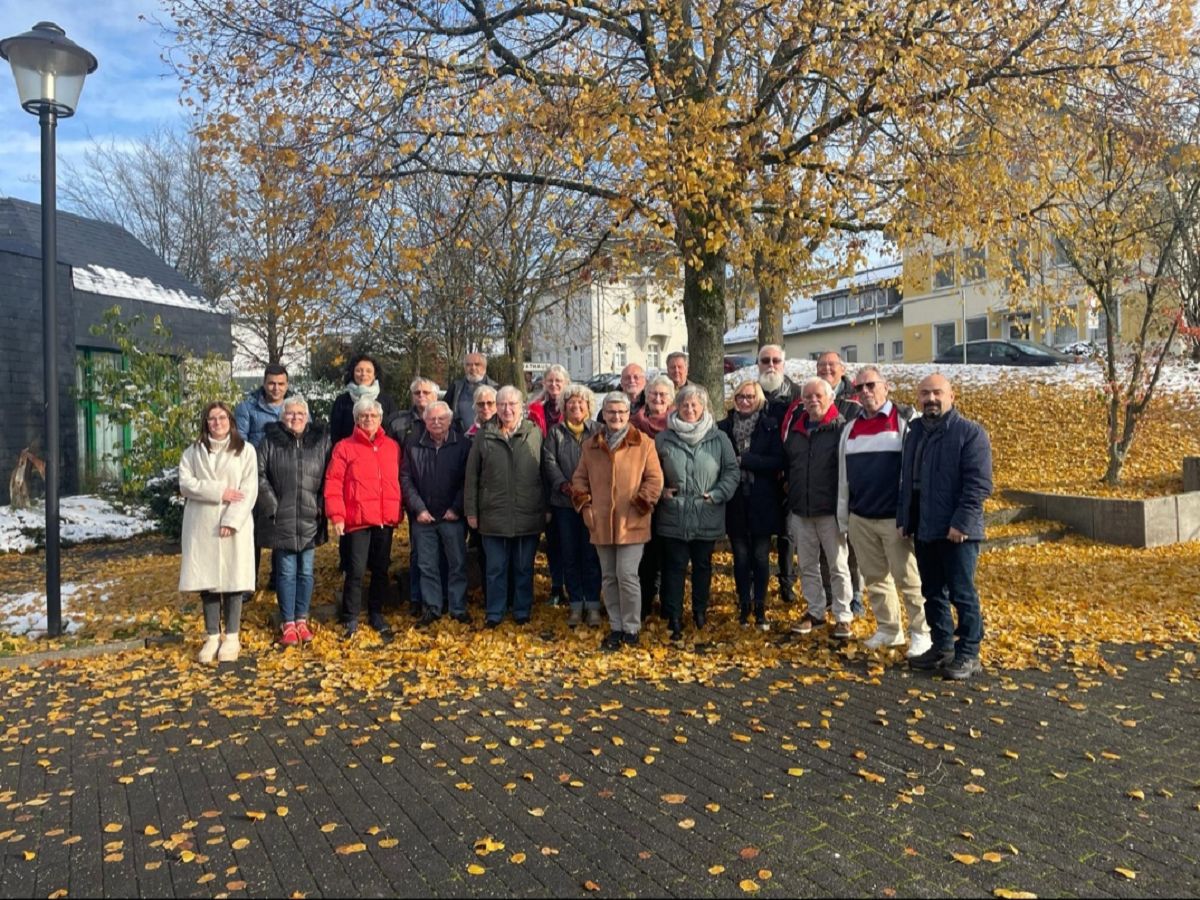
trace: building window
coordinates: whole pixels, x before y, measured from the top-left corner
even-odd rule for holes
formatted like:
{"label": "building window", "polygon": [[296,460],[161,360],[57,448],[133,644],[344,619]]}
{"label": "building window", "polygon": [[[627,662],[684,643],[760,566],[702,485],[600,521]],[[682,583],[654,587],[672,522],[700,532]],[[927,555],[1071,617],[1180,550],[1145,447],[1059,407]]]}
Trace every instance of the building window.
{"label": "building window", "polygon": [[903,352],[903,340],[896,340],[892,342],[892,357],[893,361],[902,361],[904,357]]}
{"label": "building window", "polygon": [[966,337],[967,341],[984,340],[988,339],[988,320],[986,315],[967,319],[966,324]]}
{"label": "building window", "polygon": [[856,294],[850,294],[847,301],[848,308],[847,312],[851,315],[855,315],[859,312],[860,304],[860,297]]}
{"label": "building window", "polygon": [[982,281],[986,278],[986,248],[963,248],[963,283]]}
{"label": "building window", "polygon": [[618,343],[615,345],[614,358],[614,369],[624,368],[627,364],[627,348],[625,343]]}
{"label": "building window", "polygon": [[934,289],[954,286],[956,282],[955,263],[955,255],[953,250],[934,256],[933,283]]}
{"label": "building window", "polygon": [[886,346],[885,342],[878,342],[875,346],[875,360],[873,361],[880,362],[885,361],[886,357],[885,356]]}
{"label": "building window", "polygon": [[822,320],[826,320],[831,318],[833,314],[833,301],[830,299],[822,299],[818,305],[818,319]]}
{"label": "building window", "polygon": [[858,362],[857,351],[857,345],[846,345],[841,347],[840,352],[842,359],[845,363],[854,363]]}
{"label": "building window", "polygon": [[939,355],[949,350],[956,343],[956,323],[952,322],[948,323],[943,323],[934,325],[934,354]]}
{"label": "building window", "polygon": [[650,341],[647,346],[647,367],[652,368],[659,368],[661,365],[661,349],[657,341]]}
{"label": "building window", "polygon": [[834,298],[834,317],[840,317],[846,315],[846,296],[842,295]]}
{"label": "building window", "polygon": [[822,354],[822,351],[814,351],[809,353],[809,359],[815,362],[819,359]]}
{"label": "building window", "polygon": [[878,290],[869,290],[862,294],[859,301],[861,310],[865,311],[869,311],[873,309],[875,305],[875,298],[878,293]]}
{"label": "building window", "polygon": [[1052,257],[1051,262],[1053,266],[1066,266],[1070,265],[1069,257],[1065,246],[1062,240],[1059,236],[1055,235],[1052,240]]}

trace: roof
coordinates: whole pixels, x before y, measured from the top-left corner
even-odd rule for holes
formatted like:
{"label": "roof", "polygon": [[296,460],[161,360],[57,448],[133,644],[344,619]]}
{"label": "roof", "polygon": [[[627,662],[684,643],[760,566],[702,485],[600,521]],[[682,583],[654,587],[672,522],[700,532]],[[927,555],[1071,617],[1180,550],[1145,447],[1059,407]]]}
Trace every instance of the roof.
{"label": "roof", "polygon": [[[103,295],[217,312],[216,307],[205,299],[197,287],[121,226],[60,211],[57,215],[57,262],[71,266],[74,286],[78,290]],[[41,209],[39,205],[14,198],[0,197],[0,251],[41,260]]]}
{"label": "roof", "polygon": [[[893,262],[861,271],[840,279],[833,287],[811,295],[799,295],[793,298],[789,310],[783,317],[782,331],[785,335],[876,320],[875,311],[854,317],[844,317],[817,324],[817,299],[833,295],[857,287],[885,282],[897,283],[902,273],[902,262]],[[759,318],[755,315],[738,324],[724,334],[724,344],[734,344],[757,339]],[[886,312],[879,314],[878,318],[883,319],[896,314],[900,308],[898,304]]]}

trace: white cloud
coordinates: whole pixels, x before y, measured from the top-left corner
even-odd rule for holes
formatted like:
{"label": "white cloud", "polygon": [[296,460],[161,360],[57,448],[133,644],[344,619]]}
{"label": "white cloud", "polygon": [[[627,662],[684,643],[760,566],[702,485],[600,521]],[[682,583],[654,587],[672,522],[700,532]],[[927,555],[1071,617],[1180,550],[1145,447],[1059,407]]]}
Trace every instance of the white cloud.
{"label": "white cloud", "polygon": [[[94,140],[101,143],[134,141],[161,126],[176,128],[184,119],[178,100],[181,84],[160,57],[169,39],[151,19],[169,20],[155,0],[108,0],[84,3],[79,0],[43,0],[32,13],[27,0],[0,0],[1,38],[27,31],[39,20],[53,21],[65,29],[67,36],[96,55],[100,66],[85,82],[76,116],[59,121],[56,134],[58,162],[81,159],[82,150]],[[40,195],[40,140],[37,119],[20,108],[11,76],[6,66],[0,74],[0,154],[0,194],[38,202]]]}

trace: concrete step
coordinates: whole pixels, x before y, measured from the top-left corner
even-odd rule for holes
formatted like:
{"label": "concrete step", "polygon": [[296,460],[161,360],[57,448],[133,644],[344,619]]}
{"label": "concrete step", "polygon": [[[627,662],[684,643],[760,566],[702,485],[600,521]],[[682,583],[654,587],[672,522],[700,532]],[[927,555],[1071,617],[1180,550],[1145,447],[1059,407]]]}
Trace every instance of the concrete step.
{"label": "concrete step", "polygon": [[1029,505],[1017,505],[1015,506],[1007,507],[985,511],[984,516],[985,527],[989,528],[1037,518],[1037,507]]}

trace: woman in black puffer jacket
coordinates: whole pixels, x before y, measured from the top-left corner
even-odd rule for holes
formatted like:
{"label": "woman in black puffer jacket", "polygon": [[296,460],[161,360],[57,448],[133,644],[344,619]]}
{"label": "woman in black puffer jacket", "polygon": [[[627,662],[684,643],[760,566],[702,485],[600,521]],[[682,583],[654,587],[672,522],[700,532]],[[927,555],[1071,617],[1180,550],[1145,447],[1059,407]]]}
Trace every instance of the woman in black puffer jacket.
{"label": "woman in black puffer jacket", "polygon": [[269,426],[258,450],[259,491],[256,512],[256,525],[262,546],[276,550],[277,595],[282,621],[281,642],[285,647],[312,640],[308,617],[313,587],[313,564],[315,547],[328,540],[323,498],[324,477],[330,451],[330,436],[320,424],[310,422],[307,402],[298,395],[286,398],[279,426]]}

